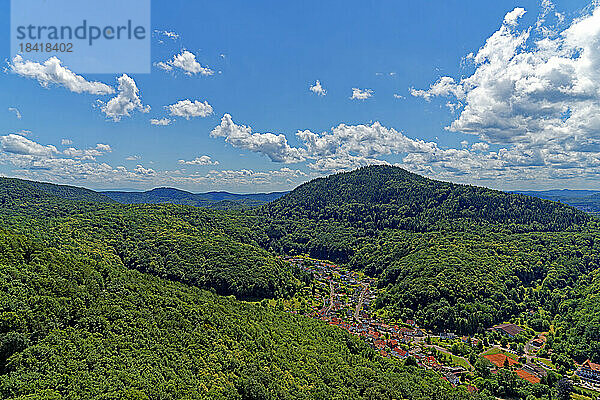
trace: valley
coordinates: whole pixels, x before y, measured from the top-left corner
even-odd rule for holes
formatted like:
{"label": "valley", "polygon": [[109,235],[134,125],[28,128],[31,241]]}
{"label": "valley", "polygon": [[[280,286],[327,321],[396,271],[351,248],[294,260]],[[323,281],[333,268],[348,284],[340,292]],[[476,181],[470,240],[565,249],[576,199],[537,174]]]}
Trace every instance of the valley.
{"label": "valley", "polygon": [[[84,398],[97,398],[96,393],[110,393],[115,398],[190,398],[273,399],[285,398],[444,399],[548,399],[566,386],[578,399],[595,399],[599,396],[593,377],[600,358],[600,305],[597,300],[600,284],[600,229],[596,218],[560,203],[486,189],[431,180],[395,167],[373,166],[311,181],[262,206],[226,210],[178,204],[120,204],[99,193],[84,189],[11,179],[0,180],[0,395],[6,399],[63,398],[73,392]],[[139,373],[150,364],[152,373]]]}

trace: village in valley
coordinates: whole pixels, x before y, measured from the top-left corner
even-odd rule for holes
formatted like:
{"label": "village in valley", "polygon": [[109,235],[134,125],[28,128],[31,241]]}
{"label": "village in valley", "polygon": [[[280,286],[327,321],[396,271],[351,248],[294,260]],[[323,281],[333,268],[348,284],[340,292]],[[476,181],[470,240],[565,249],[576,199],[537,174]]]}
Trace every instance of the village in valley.
{"label": "village in valley", "polygon": [[378,315],[373,306],[377,297],[376,281],[360,272],[349,270],[330,262],[302,256],[291,256],[285,258],[289,263],[312,276],[311,284],[304,288],[301,295],[285,301],[284,308],[288,312],[306,315],[342,329],[363,339],[384,357],[400,358],[407,364],[435,371],[452,386],[464,386],[470,392],[478,391],[482,378],[511,370],[520,379],[536,384],[560,375],[569,377],[569,382],[577,387],[591,399],[600,399],[600,365],[587,361],[570,369],[557,365],[552,361],[551,352],[547,345],[548,332],[535,332],[530,328],[511,323],[502,323],[489,327],[485,332],[470,336],[460,336],[451,332],[432,332],[422,328],[413,320],[398,321],[388,320]]}

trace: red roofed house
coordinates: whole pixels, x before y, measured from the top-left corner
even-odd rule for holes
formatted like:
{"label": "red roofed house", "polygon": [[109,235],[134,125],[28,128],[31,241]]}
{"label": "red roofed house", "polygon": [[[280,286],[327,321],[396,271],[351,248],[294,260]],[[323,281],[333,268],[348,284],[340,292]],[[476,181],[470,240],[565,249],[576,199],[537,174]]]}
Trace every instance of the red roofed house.
{"label": "red roofed house", "polygon": [[399,357],[406,357],[408,356],[408,352],[400,348],[396,347],[392,349]]}
{"label": "red roofed house", "polygon": [[499,368],[503,368],[506,363],[509,367],[510,366],[514,365],[519,363],[518,362],[511,358],[506,356],[506,355],[500,353],[498,354],[494,354],[484,355],[483,357],[488,360],[492,363]]}
{"label": "red roofed house", "polygon": [[519,377],[528,381],[533,384],[540,383],[541,379],[538,377],[528,372],[521,369],[519,369],[515,371],[518,377]]}
{"label": "red roofed house", "polygon": [[437,369],[441,368],[441,366],[434,356],[427,356],[427,362],[432,368]]}
{"label": "red roofed house", "polygon": [[582,364],[577,372],[577,375],[586,380],[600,381],[600,364],[591,363],[589,359]]}
{"label": "red roofed house", "polygon": [[378,338],[380,337],[380,333],[378,331],[370,330],[369,331],[369,336],[375,337]]}

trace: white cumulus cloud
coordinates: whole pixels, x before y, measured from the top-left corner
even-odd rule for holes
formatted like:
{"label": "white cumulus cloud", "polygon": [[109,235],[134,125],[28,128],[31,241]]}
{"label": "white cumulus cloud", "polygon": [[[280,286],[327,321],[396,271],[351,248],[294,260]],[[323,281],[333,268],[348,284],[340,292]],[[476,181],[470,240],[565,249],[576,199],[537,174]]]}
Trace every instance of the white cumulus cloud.
{"label": "white cumulus cloud", "polygon": [[172,121],[171,119],[164,117],[166,118],[154,119],[155,118],[151,119],[150,120],[151,125],[164,126],[165,126],[169,125]]}
{"label": "white cumulus cloud", "polygon": [[517,7],[510,12],[506,14],[503,22],[507,25],[513,26],[517,25],[518,21],[526,12],[525,8]]}
{"label": "white cumulus cloud", "polygon": [[419,90],[412,88],[410,90],[411,95],[418,97],[422,97],[428,101],[432,98],[436,96],[446,96],[453,95],[461,100],[464,96],[464,90],[461,86],[456,84],[454,78],[450,77],[441,77],[437,82],[431,85],[429,89],[425,90]]}
{"label": "white cumulus cloud", "polygon": [[61,61],[56,57],[51,57],[42,64],[36,62],[23,60],[22,56],[16,55],[9,64],[10,71],[18,75],[29,78],[36,79],[43,87],[47,87],[53,84],[62,86],[75,93],[88,93],[98,95],[114,94],[114,89],[106,84],[99,82],[88,81],[80,75],[77,75],[62,65]]}
{"label": "white cumulus cloud", "polygon": [[218,165],[219,163],[217,160],[213,161],[210,156],[206,155],[202,155],[204,156],[196,157],[195,159],[188,161],[182,159],[177,161],[179,164],[188,165],[204,166],[209,165]]}
{"label": "white cumulus cloud", "polygon": [[[438,153],[438,159],[445,159],[437,165],[484,175],[483,167],[500,176],[504,174],[516,179],[553,179],[589,176],[600,167],[598,163],[600,148],[600,7],[596,7],[558,31],[555,25],[550,28],[543,25],[547,15],[554,6],[546,0],[535,27],[517,28],[518,21],[525,13],[525,9],[517,8],[507,14],[498,30],[489,37],[478,51],[468,57],[474,67],[472,74],[461,78],[444,76],[425,90],[411,90],[411,94],[430,100],[435,97],[442,96],[456,99],[458,107],[453,107],[456,117],[447,129],[451,131],[479,136],[482,142],[474,144],[471,152],[453,154],[462,162],[450,161],[447,154]],[[497,150],[489,151],[490,145],[503,146]],[[562,14],[555,13],[557,20],[562,21]]]}
{"label": "white cumulus cloud", "polygon": [[411,139],[395,129],[382,126],[378,121],[370,125],[351,125],[341,124],[333,128],[330,132],[316,133],[309,130],[298,131],[296,135],[303,142],[305,157],[315,161],[309,167],[323,171],[335,171],[346,170],[365,165],[387,163],[379,158],[393,154],[431,152],[438,148],[435,143]]}
{"label": "white cumulus cloud", "polygon": [[168,71],[178,68],[184,71],[188,75],[200,74],[206,76],[214,75],[214,71],[207,67],[202,66],[196,59],[196,55],[184,49],[182,52],[173,56],[173,58],[165,62],[160,62],[156,63],[156,66],[161,69]]}
{"label": "white cumulus cloud", "polygon": [[61,153],[66,156],[74,159],[87,160],[94,160],[98,157],[108,153],[112,152],[112,148],[106,144],[97,144],[94,148],[82,149],[77,149],[73,147],[67,148]]}
{"label": "white cumulus cloud", "polygon": [[223,137],[227,143],[231,144],[233,147],[240,148],[267,155],[272,161],[276,162],[291,163],[303,161],[304,159],[301,149],[290,147],[284,134],[262,133],[256,133],[248,126],[235,124],[230,114],[225,114],[222,118],[220,125],[214,128],[209,136],[214,137]]}
{"label": "white cumulus cloud", "polygon": [[142,104],[139,94],[139,90],[134,80],[124,73],[122,76],[118,78],[118,92],[117,96],[111,99],[106,103],[101,103],[102,105],[101,109],[107,117],[113,119],[113,121],[118,122],[124,116],[130,116],[131,112],[137,109],[141,112],[146,113],[150,111],[150,106],[146,106]]}
{"label": "white cumulus cloud", "polygon": [[326,91],[321,84],[322,83],[318,80],[317,79],[315,84],[310,86],[309,89],[311,91],[316,94],[320,96],[325,96],[327,92]]}
{"label": "white cumulus cloud", "polygon": [[197,100],[192,102],[191,100],[185,99],[171,105],[165,106],[166,108],[172,116],[182,117],[188,119],[195,117],[207,117],[213,113],[213,108],[207,101],[201,102]]}
{"label": "white cumulus cloud", "polygon": [[373,90],[369,89],[366,89],[352,88],[352,94],[350,98],[350,99],[357,100],[364,100],[369,98],[373,96]]}
{"label": "white cumulus cloud", "polygon": [[50,145],[43,145],[16,134],[8,134],[10,135],[0,136],[0,150],[7,153],[26,156],[38,156],[51,157],[58,153],[57,147]]}

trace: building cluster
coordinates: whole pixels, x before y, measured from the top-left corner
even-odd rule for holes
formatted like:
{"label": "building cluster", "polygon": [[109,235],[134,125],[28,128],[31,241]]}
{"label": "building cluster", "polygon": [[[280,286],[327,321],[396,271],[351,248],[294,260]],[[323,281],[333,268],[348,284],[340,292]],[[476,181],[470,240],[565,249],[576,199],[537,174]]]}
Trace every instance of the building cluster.
{"label": "building cluster", "polygon": [[[469,372],[463,368],[445,366],[429,354],[423,354],[420,346],[406,346],[412,343],[420,341],[426,334],[413,319],[398,325],[389,325],[373,316],[372,310],[377,294],[375,287],[375,280],[354,271],[345,270],[334,264],[323,261],[309,259],[302,257],[289,257],[285,260],[309,273],[315,278],[317,289],[313,293],[313,299],[320,304],[313,306],[305,314],[341,328],[363,339],[383,356],[403,358],[413,356],[418,366],[438,371],[443,379],[455,387],[461,383],[461,375]],[[539,382],[548,373],[544,368],[529,362],[521,364],[513,358],[502,353],[483,355],[491,364],[491,373],[497,373],[502,368],[512,369],[517,376],[534,384]],[[594,364],[588,360],[580,366],[576,374],[586,381],[600,384],[600,364]],[[487,330],[497,332],[512,339],[525,330],[519,326],[511,323],[493,325]],[[459,339],[464,343],[473,346],[480,346],[479,339],[465,336],[460,337],[451,332],[443,332],[439,334],[440,339],[452,341]],[[546,344],[547,339],[545,333],[540,333],[530,343],[532,348],[537,351]],[[467,385],[469,392],[476,391],[475,387]]]}
{"label": "building cluster", "polygon": [[333,264],[318,260],[310,260],[300,257],[291,257],[286,260],[312,274],[321,287],[321,291],[329,293],[325,295],[315,293],[316,300],[323,302],[321,306],[313,308],[309,315],[346,330],[352,334],[361,337],[379,351],[382,356],[406,357],[410,354],[399,345],[410,343],[416,337],[424,337],[424,332],[410,319],[406,325],[389,325],[372,316],[371,311],[373,303],[376,298],[376,291],[372,289],[375,283],[374,279],[352,271],[346,271]]}
{"label": "building cluster", "polygon": [[590,362],[590,360],[586,360],[579,368],[577,371],[577,375],[581,378],[587,381],[600,384],[600,364]]}

